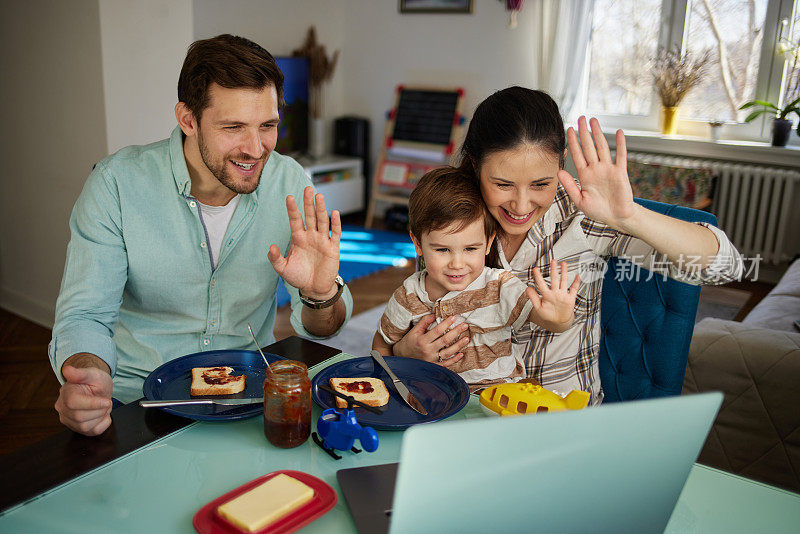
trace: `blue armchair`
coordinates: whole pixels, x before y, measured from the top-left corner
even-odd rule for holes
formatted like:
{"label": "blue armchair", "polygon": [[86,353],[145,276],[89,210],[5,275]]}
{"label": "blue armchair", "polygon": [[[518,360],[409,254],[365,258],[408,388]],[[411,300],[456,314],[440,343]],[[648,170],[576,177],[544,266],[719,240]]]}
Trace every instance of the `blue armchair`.
{"label": "blue armchair", "polygon": [[[647,273],[632,279],[617,280],[619,265],[627,260],[611,258],[604,278],[601,305],[601,331],[599,361],[599,371],[606,402],[675,395],[681,393],[701,288],[655,275],[647,281]],[[687,221],[717,224],[716,216],[706,212],[637,198],[639,204],[654,211]]]}

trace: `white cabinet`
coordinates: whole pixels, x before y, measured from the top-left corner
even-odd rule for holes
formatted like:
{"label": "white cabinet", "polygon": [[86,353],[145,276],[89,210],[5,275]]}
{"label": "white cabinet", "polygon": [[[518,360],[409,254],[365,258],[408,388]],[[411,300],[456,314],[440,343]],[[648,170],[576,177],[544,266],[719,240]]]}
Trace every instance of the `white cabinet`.
{"label": "white cabinet", "polygon": [[363,176],[361,159],[331,155],[316,159],[297,159],[311,179],[318,193],[323,194],[328,212],[338,210],[342,215],[364,210],[364,196],[365,180]]}

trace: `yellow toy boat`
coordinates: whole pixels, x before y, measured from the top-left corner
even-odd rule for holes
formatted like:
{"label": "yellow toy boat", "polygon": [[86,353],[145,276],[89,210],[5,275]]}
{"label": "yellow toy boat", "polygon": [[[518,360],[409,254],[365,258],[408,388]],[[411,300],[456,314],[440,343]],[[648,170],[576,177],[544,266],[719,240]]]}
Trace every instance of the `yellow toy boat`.
{"label": "yellow toy boat", "polygon": [[479,400],[484,408],[501,416],[543,412],[581,409],[587,406],[591,395],[586,391],[574,390],[565,397],[561,396],[538,385],[527,383],[505,383],[488,387],[481,392]]}

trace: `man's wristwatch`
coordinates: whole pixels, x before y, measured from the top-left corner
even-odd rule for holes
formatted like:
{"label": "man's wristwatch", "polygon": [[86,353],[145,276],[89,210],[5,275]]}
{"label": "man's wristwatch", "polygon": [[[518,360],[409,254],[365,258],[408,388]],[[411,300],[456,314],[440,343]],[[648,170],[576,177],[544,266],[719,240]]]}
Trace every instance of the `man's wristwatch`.
{"label": "man's wristwatch", "polygon": [[313,299],[305,296],[301,293],[298,293],[303,304],[308,307],[314,309],[323,309],[332,306],[340,297],[344,288],[344,282],[341,276],[336,275],[335,282],[338,288],[336,294],[329,299],[324,301]]}

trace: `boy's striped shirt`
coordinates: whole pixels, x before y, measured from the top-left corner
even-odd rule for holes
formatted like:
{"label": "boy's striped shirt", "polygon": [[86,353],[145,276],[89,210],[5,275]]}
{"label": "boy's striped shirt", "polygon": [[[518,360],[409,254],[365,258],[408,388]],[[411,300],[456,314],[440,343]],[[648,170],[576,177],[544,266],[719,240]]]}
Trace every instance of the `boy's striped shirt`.
{"label": "boy's striped shirt", "polygon": [[402,286],[394,292],[378,325],[378,331],[389,345],[396,343],[425,315],[432,314],[436,317],[436,325],[453,314],[460,317],[469,325],[470,343],[463,349],[464,357],[449,368],[461,375],[472,389],[501,382],[517,380],[524,377],[522,358],[523,345],[514,345],[511,341],[513,331],[521,329],[527,324],[532,305],[525,293],[526,285],[509,271],[485,267],[481,274],[462,291],[451,292],[436,301],[431,301],[425,288],[426,271],[417,272],[405,280]]}

